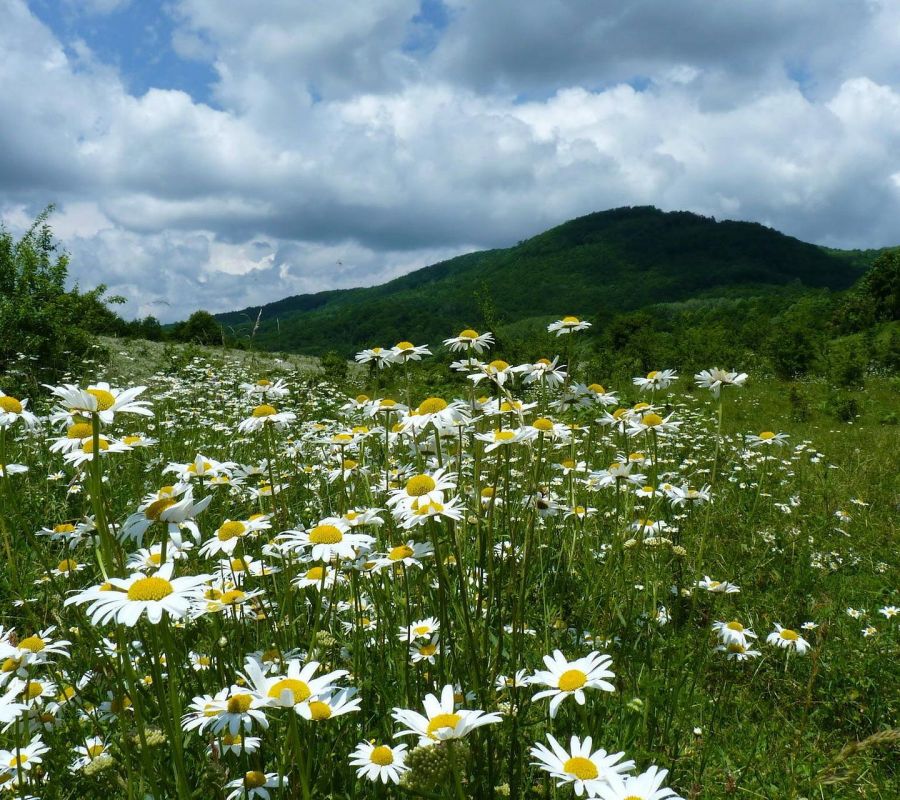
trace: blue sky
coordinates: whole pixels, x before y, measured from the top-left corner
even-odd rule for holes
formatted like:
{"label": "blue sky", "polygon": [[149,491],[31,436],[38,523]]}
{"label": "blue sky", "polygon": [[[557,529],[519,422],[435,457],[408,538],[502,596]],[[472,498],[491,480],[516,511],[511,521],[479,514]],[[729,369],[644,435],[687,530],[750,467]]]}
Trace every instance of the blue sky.
{"label": "blue sky", "polygon": [[218,311],[329,288],[373,284],[463,251],[507,245],[574,216],[609,207],[640,204],[762,222],[808,241],[851,248],[900,244],[900,4],[891,0],[644,0],[543,0],[531,4],[513,0],[165,0],[0,0],[0,116],[16,123],[0,127],[0,220],[19,231],[49,202],[56,202],[55,229],[72,256],[72,277],[86,287],[102,281],[129,299],[125,313],[177,319],[200,307]]}

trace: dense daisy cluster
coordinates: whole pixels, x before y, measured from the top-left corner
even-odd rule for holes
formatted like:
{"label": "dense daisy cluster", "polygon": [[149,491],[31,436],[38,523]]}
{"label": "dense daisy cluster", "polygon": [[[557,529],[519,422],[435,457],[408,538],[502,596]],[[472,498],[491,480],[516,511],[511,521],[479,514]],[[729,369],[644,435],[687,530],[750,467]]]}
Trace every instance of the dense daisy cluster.
{"label": "dense daisy cluster", "polygon": [[[154,375],[151,388],[72,383],[47,387],[51,402],[37,415],[26,400],[0,393],[0,487],[3,491],[3,543],[8,564],[6,625],[0,629],[0,796],[29,797],[73,779],[91,796],[246,798],[379,795],[382,786],[424,797],[581,796],[620,800],[676,799],[699,774],[679,774],[679,754],[705,765],[696,714],[714,730],[718,712],[707,717],[705,694],[752,682],[749,661],[787,675],[799,656],[818,658],[817,622],[752,603],[763,569],[788,553],[815,571],[816,538],[783,526],[803,501],[791,493],[796,474],[820,467],[821,453],[779,431],[724,435],[721,422],[748,375],[716,368],[698,372],[682,399],[672,394],[680,376],[672,369],[649,372],[619,392],[575,379],[571,341],[591,324],[570,315],[547,327],[568,351],[521,365],[490,357],[493,334],[467,329],[445,340],[451,394],[414,398],[410,368],[432,351],[407,341],[358,353],[374,389],[351,397],[325,381],[294,376],[255,379],[196,360],[180,373]],[[737,506],[747,527],[741,557],[725,560],[715,507]],[[41,518],[23,520],[15,498],[41,496]],[[391,389],[381,369],[402,365],[405,379]],[[660,686],[666,709],[647,706],[651,686]],[[894,623],[897,605],[883,605],[885,631]],[[697,646],[676,653],[675,644],[688,638]]]}

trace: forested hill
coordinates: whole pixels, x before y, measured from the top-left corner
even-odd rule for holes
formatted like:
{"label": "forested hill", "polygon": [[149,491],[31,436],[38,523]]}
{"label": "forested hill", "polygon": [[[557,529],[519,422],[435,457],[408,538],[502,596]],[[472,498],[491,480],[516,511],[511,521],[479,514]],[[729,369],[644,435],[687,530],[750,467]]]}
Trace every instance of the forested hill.
{"label": "forested hill", "polygon": [[[379,286],[288,297],[262,307],[260,327],[253,342],[258,347],[318,354],[333,350],[348,355],[360,347],[376,344],[389,346],[402,339],[432,344],[466,326],[483,327],[502,323],[543,322],[567,313],[596,319],[647,306],[699,298],[752,296],[808,288],[846,289],[872,262],[879,251],[840,251],[809,244],[756,223],[721,221],[687,212],[663,212],[653,207],[628,207],[594,213],[567,222],[509,248],[467,254],[416,271]],[[259,311],[259,306],[216,316],[238,336],[246,335]]]}

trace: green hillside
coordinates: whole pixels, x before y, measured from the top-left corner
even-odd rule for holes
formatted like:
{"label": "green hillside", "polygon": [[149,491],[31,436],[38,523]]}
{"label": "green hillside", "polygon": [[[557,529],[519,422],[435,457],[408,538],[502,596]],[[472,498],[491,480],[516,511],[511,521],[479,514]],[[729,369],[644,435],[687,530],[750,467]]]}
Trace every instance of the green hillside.
{"label": "green hillside", "polygon": [[[852,285],[880,251],[839,251],[806,243],[756,223],[720,221],[686,212],[663,212],[653,207],[632,207],[594,213],[562,224],[510,248],[472,253],[429,266],[379,286],[295,296],[263,306],[260,327],[254,340],[256,347],[319,354],[332,350],[347,354],[371,344],[391,345],[401,339],[432,343],[455,332],[463,324],[478,327],[508,323],[542,322],[563,313],[599,318],[663,303],[676,303],[698,298],[784,296],[815,288],[844,289]],[[247,335],[260,307],[252,307],[216,317],[239,337]]]}

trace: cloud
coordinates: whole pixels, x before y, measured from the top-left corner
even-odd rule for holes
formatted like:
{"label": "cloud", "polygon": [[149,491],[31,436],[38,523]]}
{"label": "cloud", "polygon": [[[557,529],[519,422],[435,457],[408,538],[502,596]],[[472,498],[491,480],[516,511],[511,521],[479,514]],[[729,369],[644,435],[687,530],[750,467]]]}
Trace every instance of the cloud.
{"label": "cloud", "polygon": [[[897,64],[898,4],[856,0],[846,3],[768,0],[757,3],[593,3],[557,0],[536,4],[446,2],[446,22],[434,28],[434,49],[408,46],[417,26],[429,24],[413,0],[322,3],[183,0],[175,6],[175,47],[183,57],[209,61],[219,76],[207,105],[183,91],[155,88],[134,96],[126,78],[77,39],[68,42],[35,18],[22,0],[0,0],[7,24],[0,27],[0,116],[16,124],[0,126],[0,217],[17,230],[49,200],[60,203],[55,227],[72,253],[72,274],[85,286],[103,282],[130,299],[127,312],[179,319],[201,306],[217,312],[327,288],[373,284],[463,251],[510,244],[570,217],[611,206],[642,204],[764,222],[806,240],[841,246],[878,246],[900,242],[900,88]],[[833,46],[839,27],[848,47]]]}

